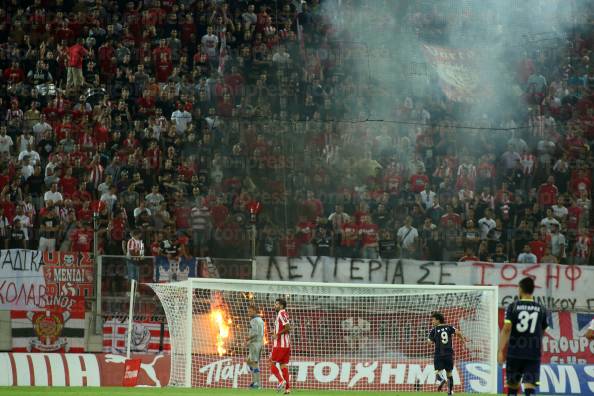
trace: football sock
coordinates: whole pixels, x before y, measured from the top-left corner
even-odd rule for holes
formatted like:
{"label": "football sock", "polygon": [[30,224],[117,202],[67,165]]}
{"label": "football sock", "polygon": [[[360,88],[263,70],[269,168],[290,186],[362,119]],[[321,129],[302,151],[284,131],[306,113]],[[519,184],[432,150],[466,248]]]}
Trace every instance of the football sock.
{"label": "football sock", "polygon": [[285,388],[286,390],[290,389],[289,374],[288,367],[283,367],[282,370],[282,374],[286,382],[286,386]]}
{"label": "football sock", "polygon": [[449,393],[451,394],[453,390],[454,385],[453,378],[452,376],[448,376],[448,385]]}
{"label": "football sock", "polygon": [[524,392],[525,394],[525,396],[530,396],[535,395],[535,389],[531,388],[525,388]]}
{"label": "football sock", "polygon": [[518,389],[516,389],[508,388],[508,390],[507,395],[510,396],[517,396]]}
{"label": "football sock", "polygon": [[252,380],[255,385],[260,385],[260,369],[256,367],[257,368],[252,368]]}
{"label": "football sock", "polygon": [[283,378],[276,364],[274,362],[271,366],[271,370],[272,374],[276,377],[279,383],[283,382]]}

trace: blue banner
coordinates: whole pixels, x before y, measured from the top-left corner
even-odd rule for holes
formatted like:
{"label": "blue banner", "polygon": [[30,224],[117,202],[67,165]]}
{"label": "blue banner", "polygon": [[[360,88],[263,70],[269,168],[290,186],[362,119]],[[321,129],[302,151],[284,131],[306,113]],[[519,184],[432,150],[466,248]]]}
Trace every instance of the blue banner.
{"label": "blue banner", "polygon": [[[594,365],[590,364],[546,364],[541,365],[540,376],[540,384],[536,394],[549,395],[573,395],[594,396]],[[488,365],[476,363],[467,363],[461,365],[466,378],[465,387],[465,392],[485,392],[488,375]],[[498,370],[498,393],[503,393],[503,369],[499,365]]]}
{"label": "blue banner", "polygon": [[182,281],[188,279],[188,277],[197,277],[197,261],[195,257],[182,257],[169,258],[165,256],[156,256],[154,261],[155,263],[155,271],[154,278],[155,282],[163,282]]}

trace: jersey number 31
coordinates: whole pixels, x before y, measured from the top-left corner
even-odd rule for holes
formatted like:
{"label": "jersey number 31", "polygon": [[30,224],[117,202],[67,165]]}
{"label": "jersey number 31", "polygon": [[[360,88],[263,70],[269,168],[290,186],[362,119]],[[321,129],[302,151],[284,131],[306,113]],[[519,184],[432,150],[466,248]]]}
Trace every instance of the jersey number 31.
{"label": "jersey number 31", "polygon": [[534,333],[538,319],[538,312],[534,312],[530,313],[526,311],[522,311],[518,314],[518,318],[519,322],[516,325],[516,330],[521,333],[525,333],[528,329],[530,334]]}

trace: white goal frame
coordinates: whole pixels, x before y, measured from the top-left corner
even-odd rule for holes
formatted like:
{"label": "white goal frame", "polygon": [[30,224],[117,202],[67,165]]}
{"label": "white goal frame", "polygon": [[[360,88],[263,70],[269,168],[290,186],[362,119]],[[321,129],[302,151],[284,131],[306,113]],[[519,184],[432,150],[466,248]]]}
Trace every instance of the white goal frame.
{"label": "white goal frame", "polygon": [[[316,290],[331,289],[342,289],[338,296],[365,296],[365,293],[357,294],[356,289],[374,290],[372,296],[382,296],[381,290],[389,290],[393,293],[385,295],[394,296],[394,291],[401,290],[406,294],[411,295],[417,289],[424,294],[433,291],[437,294],[478,291],[491,293],[488,305],[490,312],[488,316],[489,342],[489,355],[491,368],[488,383],[484,388],[491,394],[497,394],[497,379],[498,375],[497,354],[499,329],[498,324],[498,286],[433,285],[399,284],[382,284],[303,282],[225,279],[205,278],[190,278],[184,281],[164,284],[149,284],[156,292],[161,300],[159,289],[163,287],[185,289],[185,299],[190,302],[186,307],[186,327],[183,331],[184,334],[192,334],[193,315],[192,302],[194,289],[203,289],[216,291],[247,292],[286,295],[316,295]],[[182,348],[185,353],[184,383],[170,383],[170,386],[192,387],[192,336],[184,338],[185,344]],[[178,345],[179,339],[172,335],[171,340],[171,351],[172,355],[171,370],[171,376],[174,370],[174,356],[179,347]],[[173,326],[171,313],[165,309],[170,332]],[[183,295],[180,289],[179,297]],[[353,294],[348,293],[352,290]]]}

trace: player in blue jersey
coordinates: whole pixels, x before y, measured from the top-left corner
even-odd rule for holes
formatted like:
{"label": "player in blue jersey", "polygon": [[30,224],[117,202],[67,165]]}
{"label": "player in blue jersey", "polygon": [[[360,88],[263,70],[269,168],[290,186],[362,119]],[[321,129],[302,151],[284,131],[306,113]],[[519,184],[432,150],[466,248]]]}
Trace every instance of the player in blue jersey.
{"label": "player in blue jersey", "polygon": [[259,365],[261,353],[264,345],[265,322],[264,322],[259,313],[257,306],[251,303],[248,307],[248,314],[250,317],[250,324],[248,338],[247,337],[248,353],[247,364],[252,374],[252,382],[249,387],[254,389],[258,389],[261,387],[260,378],[260,370]]}
{"label": "player in blue jersey", "polygon": [[516,396],[521,383],[523,383],[525,396],[535,395],[535,388],[539,385],[540,364],[542,348],[542,340],[544,331],[547,327],[547,316],[545,307],[534,301],[533,296],[535,286],[533,278],[524,278],[519,283],[519,299],[510,304],[506,309],[504,325],[500,337],[498,360],[499,364],[506,363],[506,377],[508,388],[508,396]]}
{"label": "player in blue jersey", "polygon": [[454,363],[454,351],[452,343],[452,336],[458,337],[462,342],[466,342],[466,339],[462,333],[452,326],[445,324],[445,319],[442,313],[435,312],[431,315],[433,327],[428,336],[428,343],[434,344],[435,348],[434,361],[434,368],[436,372],[436,378],[439,382],[438,391],[441,391],[447,380],[441,375],[441,371],[445,369],[448,385],[448,395],[452,395],[454,386],[452,374]]}

